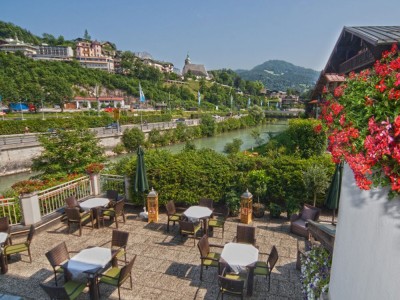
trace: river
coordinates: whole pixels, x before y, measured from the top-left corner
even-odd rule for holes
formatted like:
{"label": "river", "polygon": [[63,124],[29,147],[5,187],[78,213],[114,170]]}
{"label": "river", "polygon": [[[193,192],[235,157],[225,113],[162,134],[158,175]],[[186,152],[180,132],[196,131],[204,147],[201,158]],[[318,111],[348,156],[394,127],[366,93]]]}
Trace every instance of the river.
{"label": "river", "polygon": [[[218,152],[223,152],[224,146],[235,138],[240,138],[243,142],[241,150],[249,149],[256,146],[255,139],[251,136],[251,132],[255,129],[255,127],[251,128],[243,129],[223,133],[217,136],[192,140],[197,149],[204,148],[210,148]],[[25,172],[21,173],[9,175],[0,177],[0,192],[10,188],[12,184],[21,180],[30,179],[28,178],[35,174],[31,172]],[[283,131],[287,128],[288,122],[284,120],[281,120],[277,123],[268,124],[257,127],[261,131],[261,139],[268,140],[268,132],[274,133]],[[162,149],[167,149],[174,153],[180,152],[185,145],[186,144],[183,143],[162,147]],[[110,158],[111,161],[115,161],[125,156],[127,154],[111,157]]]}

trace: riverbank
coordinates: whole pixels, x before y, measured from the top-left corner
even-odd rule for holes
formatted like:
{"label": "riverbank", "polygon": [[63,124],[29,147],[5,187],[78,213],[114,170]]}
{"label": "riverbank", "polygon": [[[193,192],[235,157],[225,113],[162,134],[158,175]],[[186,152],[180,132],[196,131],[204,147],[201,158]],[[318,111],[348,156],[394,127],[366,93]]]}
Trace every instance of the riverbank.
{"label": "riverbank", "polygon": [[[270,132],[280,132],[286,129],[288,125],[288,120],[283,120],[278,123],[272,123],[250,128],[236,130],[223,133],[213,137],[201,138],[192,141],[196,148],[209,148],[221,153],[223,152],[224,146],[235,138],[240,138],[243,142],[241,149],[242,151],[257,146],[255,141],[251,134],[254,129],[259,129],[261,133],[261,138],[268,140]],[[24,171],[24,172],[0,176],[0,191],[10,188],[13,183],[30,178],[34,173]],[[185,143],[171,145],[157,148],[160,149],[165,149],[171,151],[172,153],[176,153],[184,149]],[[110,161],[116,161],[122,158],[134,154],[122,154],[108,157]]]}

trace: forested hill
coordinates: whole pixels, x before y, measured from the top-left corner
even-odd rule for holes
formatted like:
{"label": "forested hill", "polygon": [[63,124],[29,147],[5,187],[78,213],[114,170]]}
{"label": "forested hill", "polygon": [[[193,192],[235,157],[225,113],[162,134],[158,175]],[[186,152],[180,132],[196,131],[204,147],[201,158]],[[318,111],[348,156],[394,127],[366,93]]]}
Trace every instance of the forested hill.
{"label": "forested hill", "polygon": [[288,89],[294,89],[300,92],[303,92],[313,87],[319,75],[319,72],[314,70],[297,66],[282,60],[269,60],[257,66],[250,70],[238,70],[234,71],[243,79],[253,81],[258,80],[262,82],[267,89],[272,90],[278,90],[285,91]]}

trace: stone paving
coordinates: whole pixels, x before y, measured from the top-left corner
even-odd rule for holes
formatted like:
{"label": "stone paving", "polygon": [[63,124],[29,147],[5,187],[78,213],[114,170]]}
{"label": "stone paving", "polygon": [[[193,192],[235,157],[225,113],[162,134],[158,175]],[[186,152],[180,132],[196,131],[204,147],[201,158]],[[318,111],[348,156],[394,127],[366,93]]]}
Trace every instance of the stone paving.
{"label": "stone paving", "polygon": [[[198,247],[193,245],[193,238],[181,238],[178,231],[178,225],[171,227],[170,233],[166,232],[166,215],[161,212],[159,223],[148,223],[138,218],[138,213],[129,207],[126,211],[127,220],[125,224],[120,223],[119,229],[130,232],[127,250],[129,260],[133,255],[137,255],[133,270],[133,289],[129,290],[129,282],[125,283],[121,289],[121,299],[216,299],[218,294],[217,268],[204,269],[203,282],[199,280],[200,268],[200,261]],[[13,255],[9,264],[9,272],[5,275],[0,275],[0,294],[18,295],[24,299],[47,299],[39,284],[43,282],[54,284],[52,268],[44,254],[59,243],[65,240],[69,251],[79,251],[89,246],[99,246],[111,240],[111,230],[115,228],[115,223],[106,222],[105,227],[93,230],[89,227],[84,227],[82,237],[78,236],[79,230],[73,230],[68,236],[66,224],[58,223],[35,235],[31,246],[33,263],[29,264],[29,257],[24,254]],[[268,215],[260,219],[256,219],[252,224],[257,227],[256,231],[257,243],[260,253],[268,253],[274,244],[278,248],[279,258],[272,275],[271,284],[271,289],[268,293],[265,277],[256,276],[253,297],[245,296],[249,299],[303,299],[300,282],[300,272],[295,269],[297,242],[299,238],[289,233],[289,223],[286,218],[270,220]],[[215,228],[213,236],[209,238],[211,243],[222,245],[233,240],[239,218],[229,218],[225,225],[225,235],[223,240],[221,230]],[[116,288],[102,284],[100,287],[101,299],[118,299],[118,292]],[[89,299],[87,287],[84,292],[78,299]],[[13,243],[25,239],[25,236],[18,238],[13,238]],[[260,260],[267,260],[267,254],[260,254]]]}

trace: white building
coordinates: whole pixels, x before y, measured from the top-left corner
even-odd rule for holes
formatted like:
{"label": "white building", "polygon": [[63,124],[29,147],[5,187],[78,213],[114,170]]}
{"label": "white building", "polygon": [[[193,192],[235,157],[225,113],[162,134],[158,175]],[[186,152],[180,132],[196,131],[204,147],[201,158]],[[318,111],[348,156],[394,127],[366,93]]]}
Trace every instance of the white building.
{"label": "white building", "polygon": [[32,56],[36,54],[37,52],[37,48],[31,44],[27,44],[22,41],[20,41],[17,39],[6,39],[7,44],[4,44],[0,45],[0,51],[8,52],[10,53],[14,53],[18,51],[22,52],[25,56]]}

